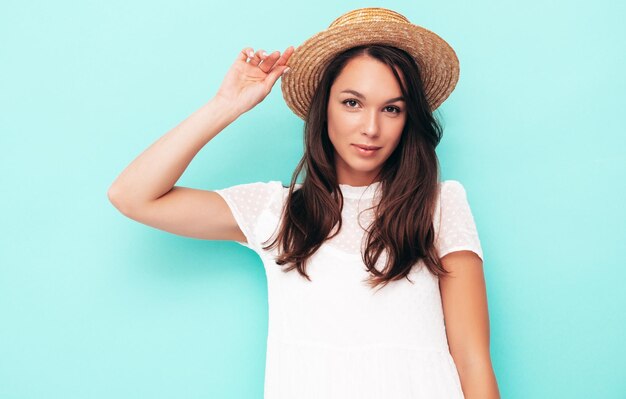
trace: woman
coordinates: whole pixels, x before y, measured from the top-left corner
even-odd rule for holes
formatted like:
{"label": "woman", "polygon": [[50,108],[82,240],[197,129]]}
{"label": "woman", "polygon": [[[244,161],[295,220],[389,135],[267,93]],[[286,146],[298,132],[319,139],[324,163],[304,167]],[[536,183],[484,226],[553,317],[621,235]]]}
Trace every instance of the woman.
{"label": "woman", "polygon": [[[267,273],[270,316],[266,365],[265,398],[496,398],[500,397],[489,354],[489,326],[480,241],[463,186],[456,180],[441,182],[435,148],[441,138],[441,129],[432,113],[452,91],[458,79],[458,59],[448,44],[435,34],[410,22],[402,15],[384,8],[365,8],[346,13],[294,51],[291,46],[282,54],[244,49],[232,65],[215,97],[151,146],[123,171],[109,190],[109,198],[121,212],[139,222],[180,235],[213,240],[233,240],[259,253]],[[247,183],[209,192],[174,185],[198,151],[230,123],[262,101],[282,75],[282,92],[289,107],[305,121],[305,152],[287,188],[278,181]],[[301,171],[305,172],[303,183],[295,183]]]}

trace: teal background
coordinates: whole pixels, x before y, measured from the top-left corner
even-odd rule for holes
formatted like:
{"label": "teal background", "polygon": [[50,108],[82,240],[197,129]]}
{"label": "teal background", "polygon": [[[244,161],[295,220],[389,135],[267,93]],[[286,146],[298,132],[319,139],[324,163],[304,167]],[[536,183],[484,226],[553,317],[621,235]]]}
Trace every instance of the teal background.
{"label": "teal background", "polygon": [[[257,254],[233,242],[190,239],[160,231],[124,217],[108,202],[107,191],[114,178],[147,147],[211,98],[240,50],[248,46],[274,51],[296,46],[350,9],[368,6],[390,7],[445,38],[455,49],[462,65],[459,85],[439,111],[446,131],[438,150],[444,179],[459,179],[466,188],[483,245],[490,314],[492,359],[503,398],[626,398],[624,309],[626,168],[624,123],[626,52],[625,4],[617,1],[477,1],[299,2],[103,1],[12,2],[0,5],[0,209],[0,398],[262,398],[267,328],[267,294],[264,270]],[[302,122],[286,107],[277,82],[267,99],[225,129],[199,153],[176,185],[214,190],[241,182],[288,180],[302,152]]]}

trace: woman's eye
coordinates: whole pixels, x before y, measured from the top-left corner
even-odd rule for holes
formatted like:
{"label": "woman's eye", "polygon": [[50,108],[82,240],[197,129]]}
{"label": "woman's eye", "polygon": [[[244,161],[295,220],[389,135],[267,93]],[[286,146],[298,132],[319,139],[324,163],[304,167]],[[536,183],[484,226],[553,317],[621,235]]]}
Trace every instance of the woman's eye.
{"label": "woman's eye", "polygon": [[[346,100],[343,101],[344,104],[351,103],[357,103],[357,101],[350,99]],[[352,108],[354,107],[350,106],[348,107]]]}
{"label": "woman's eye", "polygon": [[[341,103],[348,105],[349,108],[355,108],[356,104],[359,102],[353,99],[348,99],[346,100],[345,100]],[[386,109],[386,110],[391,112],[392,113],[400,113],[401,111],[398,107],[392,106],[388,106],[384,108]],[[355,106],[350,105],[354,102]]]}

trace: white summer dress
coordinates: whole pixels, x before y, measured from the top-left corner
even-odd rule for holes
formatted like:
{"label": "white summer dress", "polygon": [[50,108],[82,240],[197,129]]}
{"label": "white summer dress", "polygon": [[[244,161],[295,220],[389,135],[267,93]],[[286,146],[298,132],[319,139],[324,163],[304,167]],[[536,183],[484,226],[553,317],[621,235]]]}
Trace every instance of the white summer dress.
{"label": "white summer dress", "polygon": [[[215,191],[223,197],[248,241],[239,243],[257,252],[262,260],[267,277],[269,313],[264,394],[264,399],[416,399],[450,399],[463,398],[458,372],[448,347],[438,281],[419,260],[408,276],[413,283],[404,278],[390,283],[376,292],[364,284],[368,274],[361,258],[361,249],[365,246],[364,231],[373,220],[373,210],[368,210],[380,197],[380,181],[367,186],[340,185],[345,203],[342,213],[343,226],[339,234],[327,242],[310,258],[306,269],[312,281],[308,281],[295,270],[285,273],[275,262],[276,249],[269,252],[262,249],[262,243],[278,229],[282,205],[287,199],[288,189],[279,180],[236,185]],[[473,251],[483,259],[481,246],[464,187],[455,179],[439,183],[439,198],[434,216],[435,244],[441,256],[454,251],[465,250]],[[381,271],[384,259],[382,255],[376,267]]]}

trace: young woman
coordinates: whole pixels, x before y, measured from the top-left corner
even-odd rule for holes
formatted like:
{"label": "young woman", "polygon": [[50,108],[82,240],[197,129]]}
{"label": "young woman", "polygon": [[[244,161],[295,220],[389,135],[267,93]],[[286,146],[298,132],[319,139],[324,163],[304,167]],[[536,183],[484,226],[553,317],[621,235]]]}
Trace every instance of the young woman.
{"label": "young woman", "polygon": [[[233,63],[215,97],[148,148],[123,171],[108,191],[110,200],[123,214],[142,223],[180,235],[213,240],[233,240],[259,253],[267,274],[270,312],[265,379],[265,399],[286,398],[499,398],[498,389],[490,358],[488,313],[480,242],[464,188],[458,180],[439,181],[439,167],[435,149],[443,133],[432,112],[449,96],[458,79],[458,61],[452,48],[437,35],[408,21],[404,16],[386,8],[367,8],[347,12],[295,50],[291,46],[282,54],[244,49]],[[262,101],[281,75],[283,95],[290,109],[304,120],[305,151],[288,187],[277,181],[247,183],[212,191],[173,186],[199,150],[235,119]],[[296,179],[304,170],[304,179],[299,184]]]}

